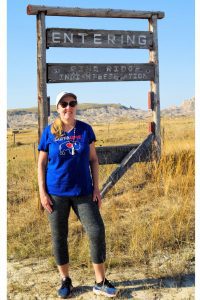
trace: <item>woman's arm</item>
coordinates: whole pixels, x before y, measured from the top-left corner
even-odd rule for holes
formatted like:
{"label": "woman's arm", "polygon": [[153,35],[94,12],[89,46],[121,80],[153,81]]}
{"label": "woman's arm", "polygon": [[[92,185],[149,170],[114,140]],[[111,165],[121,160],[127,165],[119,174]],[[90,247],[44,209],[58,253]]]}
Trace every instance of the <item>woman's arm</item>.
{"label": "woman's arm", "polygon": [[46,191],[45,175],[47,163],[48,157],[48,153],[43,151],[41,151],[39,152],[38,163],[38,178],[39,192],[42,206],[50,213],[53,211],[51,205],[53,204],[47,192]]}
{"label": "woman's arm", "polygon": [[101,197],[99,187],[99,167],[98,158],[97,156],[94,142],[93,141],[90,145],[90,164],[92,177],[93,183],[93,189],[94,187],[93,194],[93,201],[98,201],[98,205],[100,209],[101,203]]}

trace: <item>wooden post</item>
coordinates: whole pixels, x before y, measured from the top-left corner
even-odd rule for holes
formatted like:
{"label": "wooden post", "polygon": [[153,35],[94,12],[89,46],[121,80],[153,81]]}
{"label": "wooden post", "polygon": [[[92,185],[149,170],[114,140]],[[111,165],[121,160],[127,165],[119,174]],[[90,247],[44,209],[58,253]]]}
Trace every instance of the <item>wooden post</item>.
{"label": "wooden post", "polygon": [[165,141],[165,129],[163,126],[162,131],[162,146],[164,149]]}
{"label": "wooden post", "polygon": [[36,143],[34,141],[33,145],[34,159],[35,165],[36,163]]}
{"label": "wooden post", "polygon": [[45,12],[40,12],[37,16],[37,76],[38,98],[38,142],[40,139],[41,135],[44,128],[48,123],[48,108],[47,97],[46,76],[46,40],[45,19]]}
{"label": "wooden post", "polygon": [[[48,107],[47,96],[46,75],[46,40],[45,19],[45,12],[41,12],[37,14],[37,77],[38,99],[38,144],[44,128],[48,123]],[[40,197],[38,197],[38,206],[40,210],[40,211],[44,211],[40,201]]]}
{"label": "wooden post", "polygon": [[15,146],[15,132],[13,132],[13,143]]}
{"label": "wooden post", "polygon": [[16,134],[19,133],[19,130],[14,130],[12,131],[13,137],[13,143],[15,146],[16,140]]}
{"label": "wooden post", "polygon": [[154,99],[153,116],[153,121],[155,124],[155,132],[156,152],[156,156],[159,158],[161,155],[161,147],[160,126],[160,103],[159,82],[159,66],[158,51],[158,47],[157,26],[157,17],[158,16],[154,15],[149,19],[149,31],[153,33],[153,48],[149,50],[150,56],[149,54],[150,62],[154,62],[155,68],[155,73],[154,80],[150,82],[150,88],[152,93],[153,91],[154,95]]}

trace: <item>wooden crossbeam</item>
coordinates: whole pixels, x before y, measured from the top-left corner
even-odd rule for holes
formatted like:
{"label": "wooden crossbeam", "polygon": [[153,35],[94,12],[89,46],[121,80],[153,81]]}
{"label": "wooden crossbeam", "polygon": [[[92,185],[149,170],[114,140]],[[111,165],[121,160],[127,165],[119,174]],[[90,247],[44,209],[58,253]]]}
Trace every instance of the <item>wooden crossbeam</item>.
{"label": "wooden crossbeam", "polygon": [[116,183],[132,165],[137,162],[145,161],[150,160],[151,153],[152,147],[152,143],[155,137],[152,133],[148,135],[148,136],[136,149],[134,148],[125,156],[121,163],[112,173],[107,180],[103,186],[101,193],[102,199],[105,195]]}
{"label": "wooden crossbeam", "polygon": [[67,7],[59,7],[32,5],[31,4],[27,6],[27,14],[30,15],[36,15],[40,13],[40,12],[44,12],[48,16],[65,16],[82,17],[86,17],[119,18],[125,18],[148,19],[152,17],[152,15],[154,15],[159,19],[165,18],[164,17],[164,12],[158,11],[139,11],[133,10],[111,9],[97,9],[83,8],[73,7],[75,8]]}
{"label": "wooden crossbeam", "polygon": [[124,145],[110,146],[106,146],[96,147],[96,151],[98,156],[99,163],[100,165],[109,164],[120,164],[123,159],[132,149],[136,149],[140,144],[130,144],[128,145]]}

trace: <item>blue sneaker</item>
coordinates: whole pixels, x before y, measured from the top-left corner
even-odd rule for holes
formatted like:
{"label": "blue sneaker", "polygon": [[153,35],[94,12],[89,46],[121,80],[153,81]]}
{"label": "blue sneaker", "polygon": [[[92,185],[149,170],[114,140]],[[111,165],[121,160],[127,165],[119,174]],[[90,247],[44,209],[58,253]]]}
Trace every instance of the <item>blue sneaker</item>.
{"label": "blue sneaker", "polygon": [[115,297],[117,295],[118,291],[105,277],[105,280],[99,283],[95,283],[95,286],[93,288],[93,292],[97,295],[102,295],[108,297]]}
{"label": "blue sneaker", "polygon": [[64,299],[68,298],[71,294],[71,292],[73,288],[71,279],[68,277],[64,279],[62,279],[60,290],[59,288],[58,293],[58,295],[59,297]]}

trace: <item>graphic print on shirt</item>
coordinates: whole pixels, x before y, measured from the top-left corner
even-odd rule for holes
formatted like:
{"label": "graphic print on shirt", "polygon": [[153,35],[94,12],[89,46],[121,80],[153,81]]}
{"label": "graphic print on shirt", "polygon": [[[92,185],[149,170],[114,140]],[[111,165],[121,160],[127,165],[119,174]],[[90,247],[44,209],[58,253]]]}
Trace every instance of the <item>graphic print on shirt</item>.
{"label": "graphic print on shirt", "polygon": [[75,154],[74,150],[75,151],[79,150],[81,146],[79,141],[75,140],[78,137],[67,137],[67,141],[66,139],[63,143],[59,145],[59,154],[62,155],[66,155],[67,152],[69,152],[69,154],[73,155]]}

